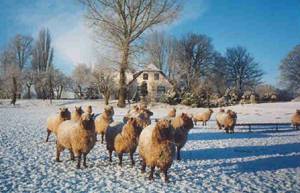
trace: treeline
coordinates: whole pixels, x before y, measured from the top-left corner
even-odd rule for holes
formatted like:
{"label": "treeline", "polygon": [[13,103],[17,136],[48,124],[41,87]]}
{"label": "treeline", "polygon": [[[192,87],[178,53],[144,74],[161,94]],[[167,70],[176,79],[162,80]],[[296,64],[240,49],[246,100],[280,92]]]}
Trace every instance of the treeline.
{"label": "treeline", "polygon": [[[204,106],[234,104],[240,102],[250,102],[254,95],[256,101],[266,101],[289,100],[299,93],[299,71],[300,55],[298,46],[283,60],[280,66],[282,81],[289,91],[276,88],[262,83],[263,72],[253,56],[243,47],[239,46],[228,48],[223,55],[214,49],[211,38],[205,35],[191,33],[178,38],[172,37],[160,32],[155,32],[146,38],[143,45],[142,54],[138,55],[140,61],[144,60],[145,64],[153,63],[165,73],[174,86],[172,90],[168,91],[160,100],[171,104],[182,103],[187,105]],[[54,51],[49,30],[42,29],[35,40],[31,37],[17,34],[0,53],[0,98],[11,98],[13,105],[17,98],[31,98],[33,89],[37,99],[60,99],[64,90],[73,93],[79,99],[103,97],[107,104],[112,95],[117,95],[119,86],[116,78],[118,74],[104,63],[100,63],[89,66],[85,64],[78,64],[70,77],[66,76],[63,72],[56,68],[53,62]]]}
{"label": "treeline", "polygon": [[175,86],[173,90],[168,92],[162,99],[162,102],[166,102],[171,104],[182,103],[187,105],[202,106],[222,105],[235,104],[241,102],[246,103],[251,102],[250,97],[254,101],[265,101],[290,100],[296,92],[292,92],[276,88],[273,86],[264,84],[262,80],[264,73],[260,67],[260,64],[256,62],[254,57],[249,53],[245,47],[239,46],[227,48],[225,53],[222,54],[215,50],[212,43],[212,39],[205,35],[192,33],[187,34],[180,38],[176,38],[165,35],[167,34],[157,32],[151,35],[146,41],[145,50],[147,54],[147,61],[155,64],[165,73]]}
{"label": "treeline", "polygon": [[53,61],[54,55],[54,50],[52,46],[52,42],[49,30],[45,29],[42,29],[35,40],[32,37],[19,34],[12,38],[8,44],[1,50],[0,61],[0,98],[11,98],[13,105],[17,98],[31,98],[32,93],[31,91],[34,86],[36,97],[42,99],[49,99],[60,98],[63,90],[69,84],[68,78],[64,74],[64,73],[54,67]]}

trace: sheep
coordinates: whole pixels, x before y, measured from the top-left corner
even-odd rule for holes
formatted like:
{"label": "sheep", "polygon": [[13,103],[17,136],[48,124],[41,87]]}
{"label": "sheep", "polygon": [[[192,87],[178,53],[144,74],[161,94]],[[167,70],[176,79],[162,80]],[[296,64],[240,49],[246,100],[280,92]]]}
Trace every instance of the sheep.
{"label": "sheep", "polygon": [[80,105],[80,107],[76,107],[75,105],[75,112],[74,110],[71,114],[71,120],[76,121],[78,121],[81,117],[82,113],[83,115],[83,111]]}
{"label": "sheep", "polygon": [[78,121],[74,121],[70,120],[66,121],[59,125],[57,133],[56,156],[56,161],[60,163],[60,154],[64,149],[68,149],[71,154],[71,160],[75,161],[75,157],[78,157],[77,168],[80,169],[81,158],[83,154],[83,166],[87,168],[86,161],[86,157],[90,150],[94,147],[96,139],[95,126],[92,114],[87,113],[83,113]]}
{"label": "sheep", "polygon": [[228,133],[234,133],[234,129],[236,122],[237,118],[237,114],[233,111],[231,110],[227,110],[227,112],[226,112],[223,110],[218,113],[217,112],[216,119],[217,125],[220,130],[221,128],[222,130],[223,126],[227,134]]}
{"label": "sheep", "polygon": [[90,105],[86,107],[85,106],[84,112],[91,114],[92,114],[92,106]]}
{"label": "sheep", "polygon": [[157,166],[164,175],[165,182],[168,182],[168,177],[167,173],[172,164],[175,153],[175,148],[174,137],[170,121],[171,120],[161,119],[157,123],[147,126],[141,133],[138,144],[139,148],[139,154],[142,162],[142,166],[141,170],[143,174],[146,170],[146,166],[150,167],[151,171],[149,176],[149,180],[153,180],[153,176],[155,168]]}
{"label": "sheep", "polygon": [[56,136],[57,129],[60,124],[64,121],[66,120],[70,120],[71,118],[71,114],[68,108],[60,108],[58,114],[48,117],[47,122],[47,135],[46,142],[48,142],[49,138],[49,137],[52,131]]}
{"label": "sheep", "polygon": [[196,126],[198,121],[202,121],[202,125],[205,126],[207,125],[207,121],[209,121],[213,112],[213,110],[209,108],[207,111],[194,116],[193,115],[193,120]]}
{"label": "sheep", "polygon": [[112,106],[108,106],[104,108],[104,112],[100,115],[96,117],[95,122],[96,132],[97,134],[101,134],[101,142],[103,145],[104,140],[104,136],[106,132],[106,130],[109,125],[109,124],[113,122],[113,119],[114,111]]}
{"label": "sheep", "polygon": [[124,117],[123,120],[124,123],[128,122],[127,121],[130,117],[134,117],[137,116],[140,110],[141,109],[137,106],[139,105],[134,105],[132,109],[130,109]]}
{"label": "sheep", "polygon": [[194,126],[192,119],[186,113],[182,113],[182,114],[174,118],[171,123],[174,130],[174,134],[176,147],[177,151],[177,160],[179,160],[181,159],[180,155],[180,151],[181,149],[185,144],[187,140],[188,133]]}
{"label": "sheep", "polygon": [[291,121],[294,128],[295,129],[299,130],[300,128],[299,129],[300,123],[300,110],[296,110],[296,112],[292,117]]}
{"label": "sheep", "polygon": [[138,143],[138,139],[139,135],[143,129],[141,124],[137,121],[139,120],[135,118],[130,118],[127,122],[126,124],[122,123],[118,123],[113,125],[110,125],[107,129],[106,135],[105,136],[107,147],[107,149],[109,153],[109,161],[112,162],[112,153],[114,150],[117,154],[119,158],[119,165],[122,166],[122,158],[124,153],[129,153],[131,161],[132,167],[135,163],[135,162],[133,158],[133,155],[136,150]]}
{"label": "sheep", "polygon": [[133,111],[127,113],[124,117],[123,120],[124,123],[126,123],[128,119],[133,117],[134,118],[138,118],[138,117],[144,121],[145,121],[147,125],[151,124],[151,116],[153,116],[153,112],[145,108],[138,108],[137,106],[133,108],[136,108],[131,110]]}
{"label": "sheep", "polygon": [[172,108],[168,113],[168,117],[172,118],[176,117],[176,108]]}

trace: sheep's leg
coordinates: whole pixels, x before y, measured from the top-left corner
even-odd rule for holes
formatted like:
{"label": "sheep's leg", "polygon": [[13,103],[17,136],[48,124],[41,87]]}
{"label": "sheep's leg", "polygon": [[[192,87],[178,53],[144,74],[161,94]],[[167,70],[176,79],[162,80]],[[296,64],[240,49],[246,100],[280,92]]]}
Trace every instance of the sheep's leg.
{"label": "sheep's leg", "polygon": [[142,164],[141,172],[144,173],[145,173],[146,167],[146,163],[143,159],[141,160]]}
{"label": "sheep's leg", "polygon": [[221,125],[217,120],[217,125],[219,130],[223,129],[221,127]]}
{"label": "sheep's leg", "polygon": [[162,168],[161,171],[164,175],[164,179],[167,184],[169,181],[169,179],[167,173],[167,169],[166,168]]}
{"label": "sheep's leg", "polygon": [[118,154],[119,160],[119,166],[122,166],[122,158],[123,154],[121,153]]}
{"label": "sheep's leg", "polygon": [[47,135],[46,142],[48,142],[50,134],[51,134],[51,132],[48,128],[47,130]]}
{"label": "sheep's leg", "polygon": [[155,170],[155,166],[151,166],[151,172],[150,170],[149,180],[153,180],[153,175]]}
{"label": "sheep's leg", "polygon": [[180,154],[180,150],[181,148],[177,146],[177,160],[181,160]]}
{"label": "sheep's leg", "polygon": [[228,133],[229,133],[229,130],[226,126],[225,128],[225,132]]}
{"label": "sheep's leg", "polygon": [[135,162],[133,158],[133,152],[130,152],[130,157],[132,166],[136,165],[135,164]]}
{"label": "sheep's leg", "polygon": [[203,120],[202,125],[203,126],[205,126],[205,122]]}
{"label": "sheep's leg", "polygon": [[101,133],[101,144],[105,143],[104,142],[104,133]]}
{"label": "sheep's leg", "polygon": [[77,169],[80,169],[81,157],[81,152],[78,156]]}
{"label": "sheep's leg", "polygon": [[86,160],[86,158],[87,154],[85,152],[83,155],[83,166],[86,167],[87,167]]}
{"label": "sheep's leg", "polygon": [[61,162],[60,159],[60,154],[64,149],[62,146],[57,143],[56,146],[56,162]]}
{"label": "sheep's leg", "polygon": [[194,124],[197,125],[197,121],[194,121]]}
{"label": "sheep's leg", "polygon": [[112,152],[113,151],[109,150],[109,162],[112,162]]}
{"label": "sheep's leg", "polygon": [[70,159],[73,161],[75,161],[75,157],[73,152],[71,148],[69,151],[70,151]]}

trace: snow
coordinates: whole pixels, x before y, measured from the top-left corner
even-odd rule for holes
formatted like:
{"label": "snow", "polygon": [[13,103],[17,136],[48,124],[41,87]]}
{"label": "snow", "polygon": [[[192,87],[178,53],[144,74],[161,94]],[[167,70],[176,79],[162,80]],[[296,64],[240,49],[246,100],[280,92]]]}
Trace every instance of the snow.
{"label": "snow", "polygon": [[[89,168],[76,170],[76,163],[70,161],[69,151],[64,151],[61,156],[62,163],[55,162],[55,138],[52,134],[49,142],[45,144],[46,134],[46,120],[49,115],[57,112],[59,107],[66,106],[73,109],[75,105],[85,106],[91,104],[96,115],[102,111],[104,107],[103,101],[54,101],[52,106],[48,101],[32,100],[26,100],[18,101],[16,107],[8,105],[9,101],[1,100],[0,108],[0,192],[93,192],[300,192],[300,131],[295,131],[289,128],[284,128],[278,132],[271,130],[255,130],[251,134],[243,129],[236,129],[236,134],[227,134],[216,129],[215,116],[219,109],[215,108],[211,119],[205,127],[198,125],[189,132],[188,141],[182,151],[182,161],[175,161],[169,171],[170,183],[166,184],[159,177],[159,172],[156,173],[154,181],[148,181],[149,168],[145,174],[141,174],[138,160],[135,166],[131,167],[129,158],[125,155],[123,167],[118,166],[117,156],[113,156],[113,163],[108,163],[108,154],[104,146],[99,141],[88,155],[87,163]],[[291,116],[300,106],[300,102],[291,102],[287,103],[281,103],[261,104],[227,107],[237,112],[239,122],[289,122]],[[154,114],[154,118],[165,116],[171,106],[163,104],[156,104],[150,107]],[[178,112],[196,113],[205,111],[205,109],[188,107],[180,105],[176,106]],[[121,120],[128,110],[128,108],[123,109],[115,108],[115,120]],[[134,159],[139,160],[137,152]],[[112,104],[116,108],[116,100]]]}

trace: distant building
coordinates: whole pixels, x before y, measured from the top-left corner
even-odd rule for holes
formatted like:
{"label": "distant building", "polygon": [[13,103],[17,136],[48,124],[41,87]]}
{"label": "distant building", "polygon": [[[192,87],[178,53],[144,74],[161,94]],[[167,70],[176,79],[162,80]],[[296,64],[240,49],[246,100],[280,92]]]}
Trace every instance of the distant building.
{"label": "distant building", "polygon": [[153,64],[149,64],[145,68],[138,72],[134,74],[133,73],[133,78],[128,84],[128,89],[130,90],[132,97],[137,96],[135,95],[140,95],[141,87],[142,84],[145,84],[148,92],[147,98],[151,100],[152,101],[158,101],[163,94],[168,90],[172,88],[172,85],[164,73]]}

